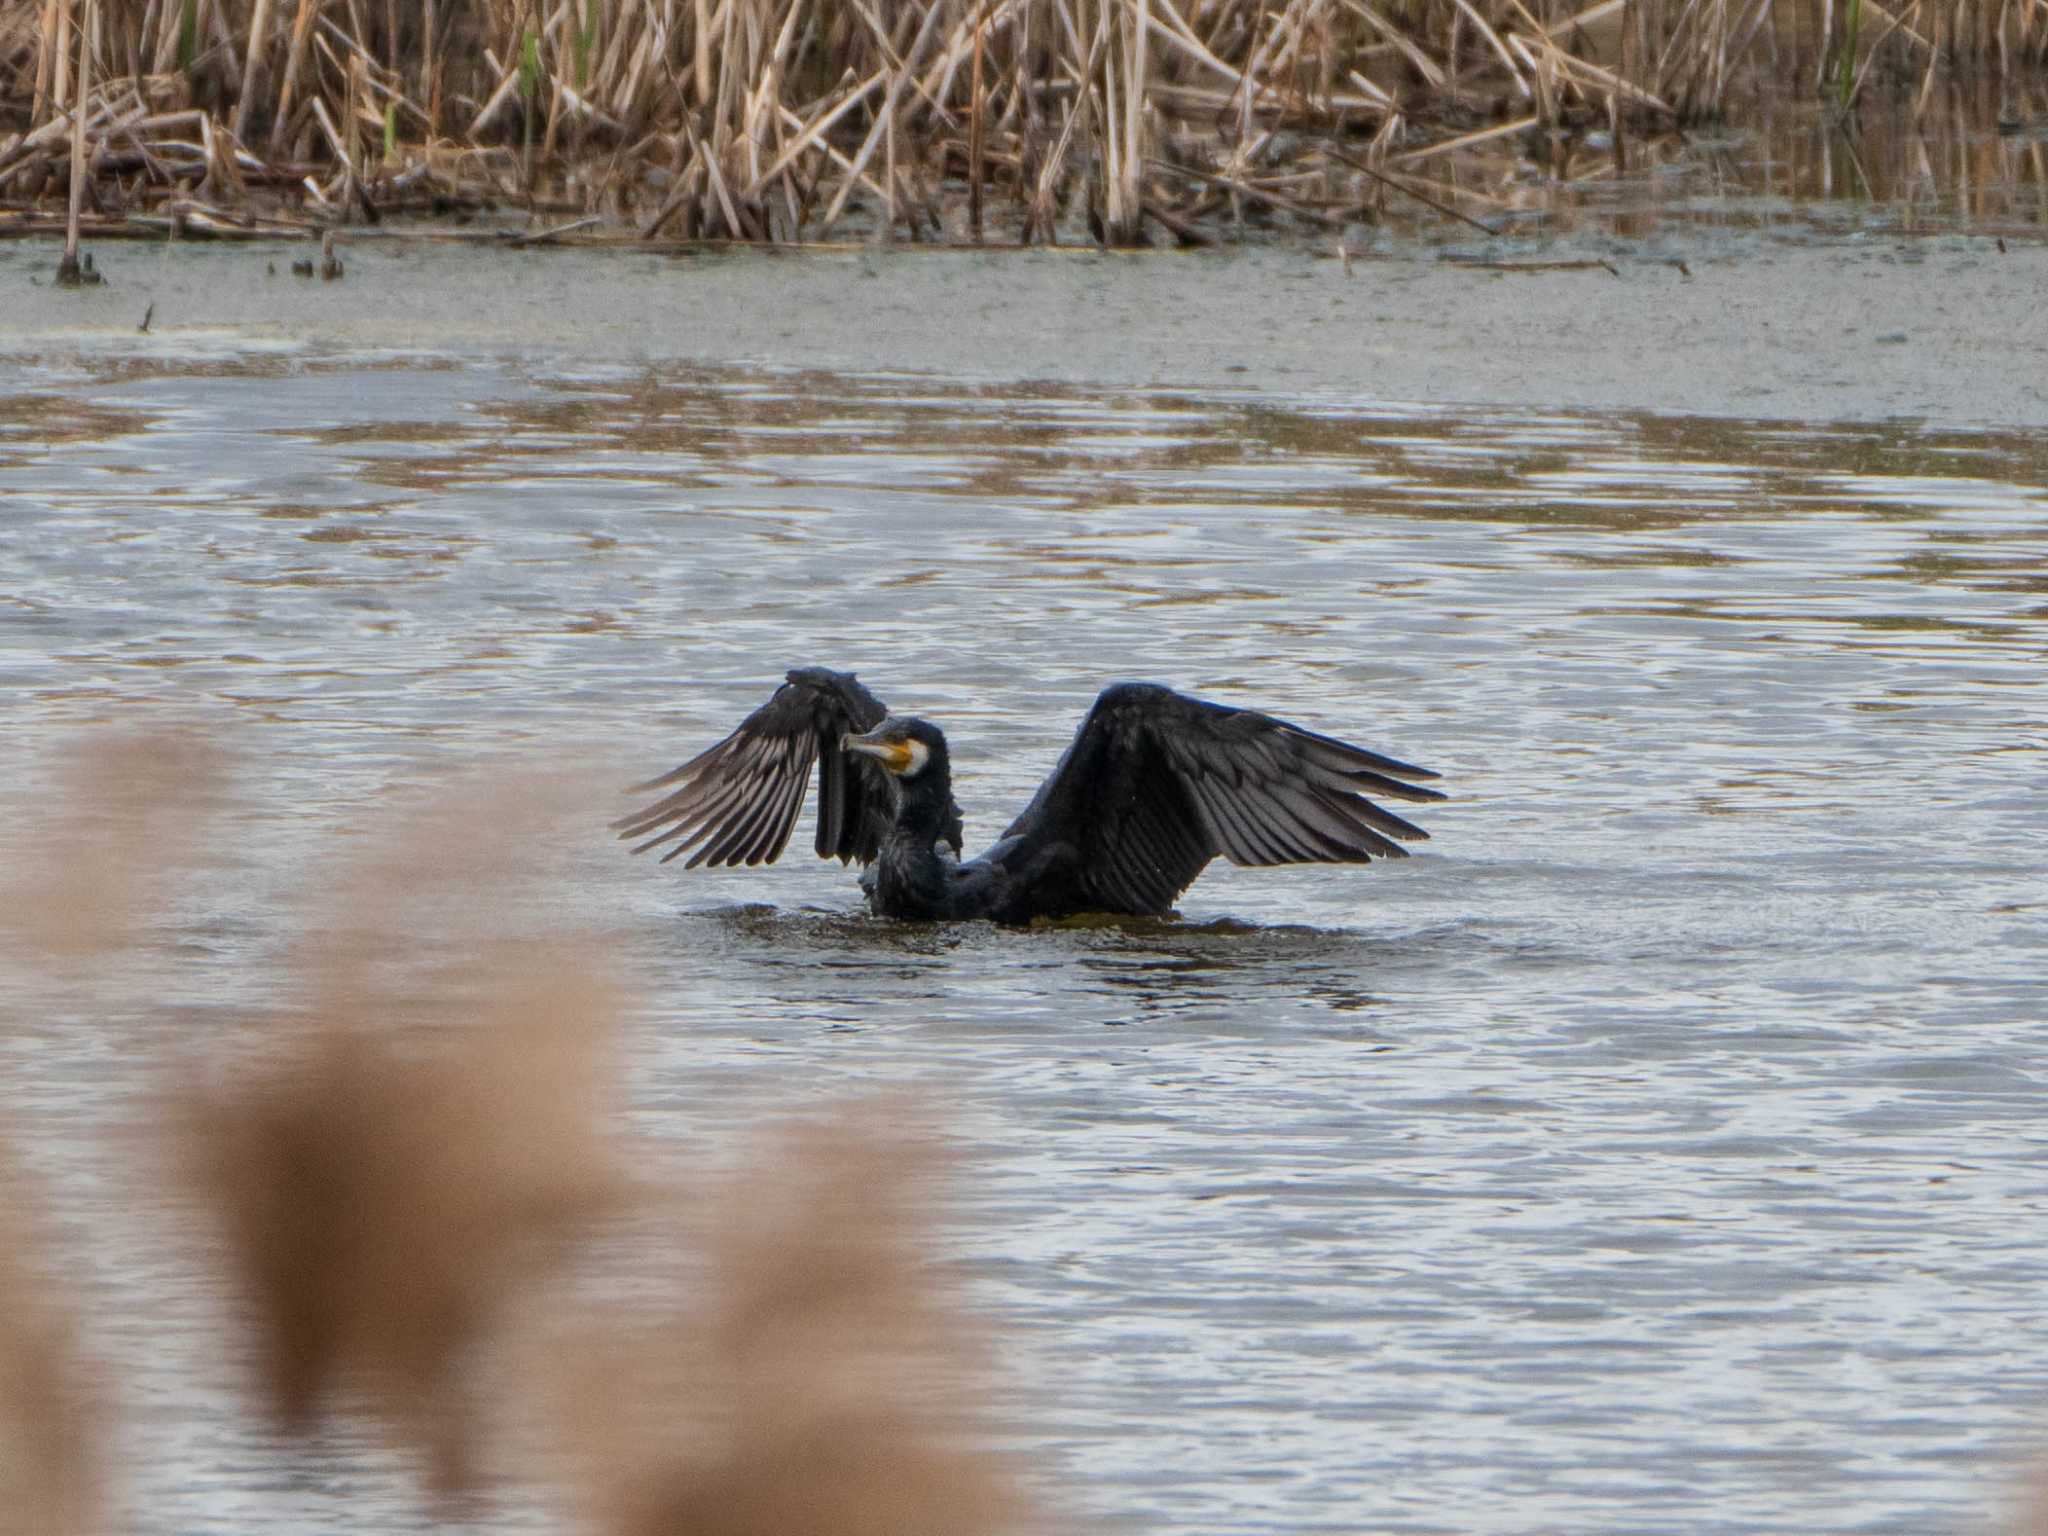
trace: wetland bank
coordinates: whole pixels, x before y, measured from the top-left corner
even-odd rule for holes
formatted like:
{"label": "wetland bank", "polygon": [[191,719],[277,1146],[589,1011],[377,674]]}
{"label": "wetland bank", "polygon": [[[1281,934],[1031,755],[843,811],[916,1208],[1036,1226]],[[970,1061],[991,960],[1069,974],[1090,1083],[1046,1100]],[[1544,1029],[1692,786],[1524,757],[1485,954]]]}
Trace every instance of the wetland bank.
{"label": "wetland bank", "polygon": [[62,294],[31,286],[47,257],[27,243],[0,243],[0,279],[19,300],[0,309],[0,348],[23,358],[74,355],[148,366],[258,352],[284,367],[367,352],[430,366],[529,361],[544,372],[583,359],[600,364],[902,374],[988,385],[1029,383],[1199,390],[1389,403],[1687,414],[1816,422],[1893,419],[1959,426],[2048,425],[2048,247],[1958,236],[1839,235],[1685,228],[1649,244],[1586,236],[1522,253],[1602,260],[1614,268],[1505,273],[1455,265],[1437,243],[1397,244],[1345,265],[1326,252],[1296,247],[1141,257],[1087,253],[740,252],[684,258],[614,252],[480,251],[433,246],[357,246],[343,283],[307,283],[284,274],[284,249],[125,245],[108,256],[109,285]]}

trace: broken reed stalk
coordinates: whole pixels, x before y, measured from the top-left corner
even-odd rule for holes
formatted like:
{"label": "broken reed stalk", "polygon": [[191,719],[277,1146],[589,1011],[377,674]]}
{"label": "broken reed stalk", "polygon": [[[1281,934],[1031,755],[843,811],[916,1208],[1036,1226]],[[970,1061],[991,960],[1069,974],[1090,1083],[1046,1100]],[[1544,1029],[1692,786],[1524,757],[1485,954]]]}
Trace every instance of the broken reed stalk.
{"label": "broken reed stalk", "polygon": [[1330,157],[1372,179],[1378,183],[1422,203],[1441,215],[1465,224],[1485,235],[1492,236],[1498,232],[1492,227],[1467,215],[1397,179],[1345,153],[1333,149],[1328,151]]}
{"label": "broken reed stalk", "polygon": [[[1117,9],[1123,46],[1110,55],[1110,102],[1122,108],[1121,119],[1105,123],[1114,144],[1111,175],[1105,191],[1104,242],[1112,246],[1134,246],[1142,242],[1142,218],[1143,118],[1148,80],[1147,47],[1149,24],[1149,0],[1127,0]],[[1120,81],[1114,76],[1120,65],[1123,74]]]}

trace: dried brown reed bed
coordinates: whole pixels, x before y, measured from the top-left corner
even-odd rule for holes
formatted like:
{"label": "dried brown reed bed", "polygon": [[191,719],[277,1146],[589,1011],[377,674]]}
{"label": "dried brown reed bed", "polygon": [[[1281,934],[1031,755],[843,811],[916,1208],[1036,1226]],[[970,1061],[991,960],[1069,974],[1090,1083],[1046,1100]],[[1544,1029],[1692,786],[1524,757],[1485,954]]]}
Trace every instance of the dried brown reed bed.
{"label": "dried brown reed bed", "polygon": [[1569,174],[1558,162],[1581,130],[1604,129],[1601,153],[1625,168],[1630,137],[1733,111],[1763,86],[1793,83],[1843,102],[1882,84],[1927,112],[1937,82],[1963,75],[2014,101],[2038,91],[2048,25],[2045,0],[407,0],[13,0],[0,7],[0,201],[38,230],[69,210],[100,233],[276,234],[418,216],[452,221],[510,204],[561,239],[599,228],[649,239],[826,240],[855,228],[915,240],[1205,239],[1222,216],[1322,226],[1373,216],[1413,191],[1470,214],[1506,204],[1518,178]]}

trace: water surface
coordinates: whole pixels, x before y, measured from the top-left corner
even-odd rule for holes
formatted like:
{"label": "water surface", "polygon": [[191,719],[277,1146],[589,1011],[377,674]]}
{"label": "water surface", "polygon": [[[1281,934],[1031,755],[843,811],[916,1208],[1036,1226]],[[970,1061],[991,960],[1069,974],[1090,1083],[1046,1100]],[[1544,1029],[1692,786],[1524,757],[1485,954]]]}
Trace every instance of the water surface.
{"label": "water surface", "polygon": [[[1058,1499],[1148,1532],[1926,1531],[1983,1528],[2019,1450],[2048,1438],[2047,1072],[2048,450],[2038,436],[1915,427],[1431,408],[1353,399],[959,386],[923,379],[227,356],[207,361],[25,363],[0,393],[2,769],[30,787],[75,728],[175,711],[233,724],[251,809],[234,831],[242,878],[207,890],[164,938],[151,1002],[74,1007],[0,1038],[15,1134],[90,1235],[116,1131],[143,1091],[122,1063],[153,1014],[255,995],[287,932],[275,894],[317,878],[330,838],[448,769],[512,750],[588,775],[589,826],[567,829],[557,918],[613,936],[647,1002],[630,1039],[636,1122],[716,1143],[778,1103],[909,1082],[931,1097],[957,1141],[957,1204],[944,1243],[1005,1329],[1000,1397]],[[1024,932],[877,924],[836,864],[694,874],[629,859],[602,832],[618,787],[716,740],[798,663],[853,667],[889,701],[947,726],[971,843],[988,840],[1030,792],[1103,682],[1138,676],[1261,707],[1441,770],[1450,793],[1416,859],[1362,870],[1211,871],[1173,922]],[[279,1458],[212,1373],[206,1302],[162,1302],[156,1264],[116,1245],[91,1279],[125,1359],[130,1474],[145,1531],[402,1530],[425,1520],[401,1473],[372,1454]]]}

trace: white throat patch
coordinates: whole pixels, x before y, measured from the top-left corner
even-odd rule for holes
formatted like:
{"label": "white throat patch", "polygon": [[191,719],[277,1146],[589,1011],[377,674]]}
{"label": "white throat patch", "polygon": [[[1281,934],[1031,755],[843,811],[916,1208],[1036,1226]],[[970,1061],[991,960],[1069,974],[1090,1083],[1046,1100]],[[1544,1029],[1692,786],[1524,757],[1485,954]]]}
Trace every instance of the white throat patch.
{"label": "white throat patch", "polygon": [[930,752],[926,744],[911,737],[902,743],[907,755],[906,765],[901,771],[901,776],[907,778],[914,777],[923,771],[929,762]]}

